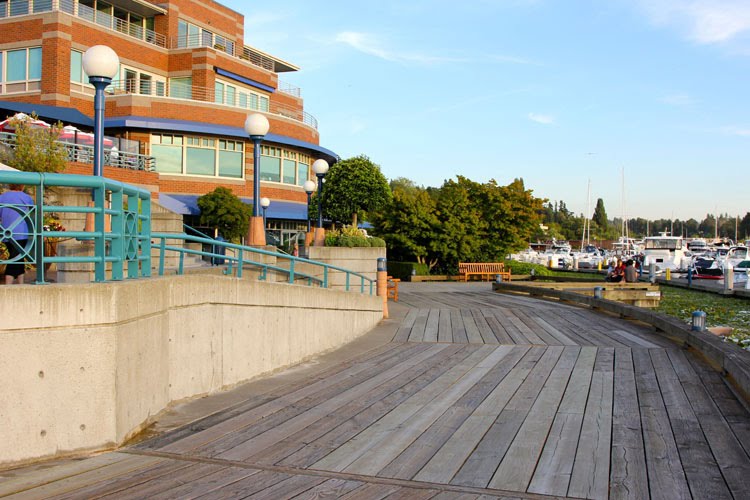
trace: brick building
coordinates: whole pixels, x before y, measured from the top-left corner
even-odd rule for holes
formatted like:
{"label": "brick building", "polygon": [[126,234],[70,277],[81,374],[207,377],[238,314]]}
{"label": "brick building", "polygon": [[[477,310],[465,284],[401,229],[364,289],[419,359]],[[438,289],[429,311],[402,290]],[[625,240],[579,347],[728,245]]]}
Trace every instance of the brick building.
{"label": "brick building", "polygon": [[[100,44],[112,47],[120,58],[120,71],[107,90],[105,124],[106,148],[120,146],[119,161],[104,166],[104,176],[149,188],[160,205],[189,217],[197,214],[196,198],[220,186],[228,187],[244,201],[251,204],[253,189],[253,147],[242,126],[248,113],[261,112],[270,120],[270,131],[263,144],[260,159],[261,195],[272,200],[268,213],[268,228],[284,243],[305,229],[307,217],[306,195],[301,186],[312,175],[311,163],[320,157],[333,164],[338,158],[334,152],[320,146],[316,120],[305,111],[299,89],[279,81],[279,74],[298,70],[294,65],[244,44],[244,16],[212,0],[0,0],[0,121],[17,112],[35,113],[47,121],[59,121],[71,127],[73,142],[86,137],[93,128],[93,89],[82,69],[82,54],[91,46]],[[70,163],[68,172],[91,174],[91,164],[84,160]],[[124,162],[130,153],[134,158],[148,158],[148,162]]]}

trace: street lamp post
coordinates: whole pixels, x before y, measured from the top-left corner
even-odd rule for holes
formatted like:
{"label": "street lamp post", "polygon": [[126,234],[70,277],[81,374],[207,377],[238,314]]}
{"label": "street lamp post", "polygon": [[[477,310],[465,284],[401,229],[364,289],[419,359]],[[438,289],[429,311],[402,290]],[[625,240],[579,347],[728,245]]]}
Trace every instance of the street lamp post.
{"label": "street lamp post", "polygon": [[312,164],[312,169],[318,179],[318,224],[315,233],[314,241],[316,246],[323,246],[325,241],[325,232],[323,228],[322,207],[323,179],[328,171],[329,167],[328,163],[322,159],[318,159]]}
{"label": "street lamp post", "polygon": [[254,246],[264,246],[266,243],[264,222],[263,218],[260,214],[260,145],[270,127],[268,120],[263,114],[256,113],[247,116],[244,127],[246,132],[254,143],[253,162],[253,216],[251,220],[248,238],[249,245]]}
{"label": "street lamp post", "polygon": [[311,223],[309,210],[311,201],[311,194],[315,191],[316,187],[315,182],[311,180],[307,180],[304,184],[304,189],[307,195],[307,233],[310,233],[311,229]]}
{"label": "street lamp post", "polygon": [[89,81],[95,88],[94,109],[95,113],[94,134],[94,161],[93,176],[103,176],[103,147],[105,100],[104,90],[112,81],[119,71],[119,59],[114,50],[107,46],[97,45],[88,49],[84,54],[82,60],[83,69],[89,77]]}
{"label": "street lamp post", "polygon": [[269,198],[265,197],[264,197],[260,199],[260,204],[262,208],[263,214],[263,218],[264,232],[267,226],[266,216],[266,212],[271,202]]}

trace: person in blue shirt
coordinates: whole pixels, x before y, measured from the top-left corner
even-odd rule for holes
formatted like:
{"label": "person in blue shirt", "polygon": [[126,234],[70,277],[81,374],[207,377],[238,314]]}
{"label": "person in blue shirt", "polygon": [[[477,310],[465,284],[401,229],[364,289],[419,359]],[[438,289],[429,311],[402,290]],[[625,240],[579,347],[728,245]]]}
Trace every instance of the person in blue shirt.
{"label": "person in blue shirt", "polygon": [[[10,189],[0,195],[0,234],[8,250],[10,260],[24,254],[24,250],[31,236],[29,222],[27,215],[34,205],[33,199],[24,191],[24,185],[10,184]],[[25,264],[23,257],[16,262],[6,265],[5,285],[13,284],[14,280],[19,284],[24,284]]]}

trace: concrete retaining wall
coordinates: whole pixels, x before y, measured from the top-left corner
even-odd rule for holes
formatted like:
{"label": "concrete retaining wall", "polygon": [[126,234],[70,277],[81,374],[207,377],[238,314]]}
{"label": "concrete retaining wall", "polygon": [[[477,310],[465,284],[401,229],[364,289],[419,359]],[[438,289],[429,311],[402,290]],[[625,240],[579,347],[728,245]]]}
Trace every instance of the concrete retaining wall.
{"label": "concrete retaining wall", "polygon": [[[374,281],[377,277],[377,258],[386,258],[386,248],[376,247],[319,247],[311,246],[309,250],[309,259],[344,268],[364,275]],[[336,289],[345,288],[346,273],[331,271],[329,278],[329,287]],[[350,287],[360,288],[361,278],[350,276]],[[318,267],[311,272],[318,277],[322,277],[322,273]],[[366,283],[366,292],[369,291],[369,283]]]}
{"label": "concrete retaining wall", "polygon": [[143,429],[173,401],[210,393],[299,362],[316,354],[343,345],[373,328],[382,317],[382,298],[353,293],[217,276],[192,276],[186,275],[117,283],[0,287],[3,320],[0,324],[0,419],[3,423],[0,445],[0,466],[80,451],[115,447]]}

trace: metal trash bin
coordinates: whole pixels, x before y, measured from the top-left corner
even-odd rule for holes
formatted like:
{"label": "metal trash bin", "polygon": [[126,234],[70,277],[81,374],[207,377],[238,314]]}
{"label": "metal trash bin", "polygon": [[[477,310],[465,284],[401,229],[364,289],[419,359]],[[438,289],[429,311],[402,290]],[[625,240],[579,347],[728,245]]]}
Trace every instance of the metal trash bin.
{"label": "metal trash bin", "polygon": [[[212,245],[212,253],[217,254],[222,256],[226,255],[226,247],[222,245]],[[212,265],[219,266],[224,265],[225,261],[224,257],[219,257],[215,255],[211,259]],[[226,241],[223,237],[219,236],[214,239],[219,242],[224,242]]]}

